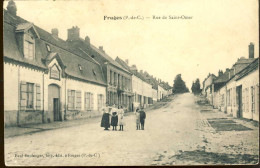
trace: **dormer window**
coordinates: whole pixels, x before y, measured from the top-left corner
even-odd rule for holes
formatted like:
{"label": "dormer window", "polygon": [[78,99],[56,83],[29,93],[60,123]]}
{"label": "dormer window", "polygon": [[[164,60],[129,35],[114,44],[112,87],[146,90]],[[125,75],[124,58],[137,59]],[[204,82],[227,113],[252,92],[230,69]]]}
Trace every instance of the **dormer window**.
{"label": "dormer window", "polygon": [[79,64],[78,63],[79,70],[82,71],[83,70],[81,65]]}
{"label": "dormer window", "polygon": [[35,47],[35,41],[32,35],[28,33],[29,34],[25,33],[27,34],[24,34],[24,56],[25,58],[33,60],[34,59]]}
{"label": "dormer window", "polygon": [[17,24],[16,30],[16,34],[18,41],[19,48],[22,53],[23,53],[24,57],[24,58],[32,60],[35,58],[35,38],[40,38],[40,37],[33,24],[28,22],[26,23],[22,23],[18,25]]}

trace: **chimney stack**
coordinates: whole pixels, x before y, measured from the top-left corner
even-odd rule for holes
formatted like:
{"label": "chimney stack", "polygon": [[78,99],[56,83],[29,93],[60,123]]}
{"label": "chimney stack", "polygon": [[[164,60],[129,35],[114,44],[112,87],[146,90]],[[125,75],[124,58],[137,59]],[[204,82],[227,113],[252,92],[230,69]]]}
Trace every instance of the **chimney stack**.
{"label": "chimney stack", "polygon": [[58,29],[57,28],[53,28],[51,31],[52,35],[57,38],[58,38]]}
{"label": "chimney stack", "polygon": [[218,75],[219,76],[223,75],[223,71],[221,70],[219,70]]}
{"label": "chimney stack", "polygon": [[17,10],[17,8],[15,2],[12,0],[8,2],[7,9],[9,13],[15,16],[16,16]]}
{"label": "chimney stack", "polygon": [[87,35],[85,38],[85,43],[88,45],[90,45],[90,39]]}
{"label": "chimney stack", "polygon": [[129,64],[129,60],[127,58],[125,61],[127,65]]}
{"label": "chimney stack", "polygon": [[70,41],[74,41],[79,40],[80,36],[80,29],[76,26],[75,28],[74,26],[70,29],[68,29],[68,36],[67,40]]}
{"label": "chimney stack", "polygon": [[249,58],[254,58],[254,44],[251,42],[250,41],[249,48]]}
{"label": "chimney stack", "polygon": [[103,46],[99,46],[99,50],[103,52],[106,52],[103,50]]}

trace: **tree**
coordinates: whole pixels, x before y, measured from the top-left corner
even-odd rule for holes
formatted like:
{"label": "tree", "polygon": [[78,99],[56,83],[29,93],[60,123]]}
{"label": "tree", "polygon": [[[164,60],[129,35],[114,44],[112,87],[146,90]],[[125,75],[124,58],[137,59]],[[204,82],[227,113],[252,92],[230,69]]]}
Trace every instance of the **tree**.
{"label": "tree", "polygon": [[197,94],[201,93],[200,84],[200,82],[198,78],[197,78],[195,82],[192,83],[192,88],[191,86],[192,93]]}
{"label": "tree", "polygon": [[182,93],[189,92],[189,89],[187,88],[185,83],[182,79],[181,74],[179,74],[175,77],[173,87],[172,91],[173,89],[173,93]]}

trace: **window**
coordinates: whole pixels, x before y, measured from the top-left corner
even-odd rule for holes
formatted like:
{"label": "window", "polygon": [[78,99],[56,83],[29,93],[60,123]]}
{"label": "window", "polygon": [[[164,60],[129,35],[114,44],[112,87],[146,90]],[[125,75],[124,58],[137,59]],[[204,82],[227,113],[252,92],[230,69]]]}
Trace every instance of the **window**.
{"label": "window", "polygon": [[259,115],[259,85],[256,85],[255,92],[256,90],[256,94],[255,101],[256,105],[255,106],[256,108],[255,113],[256,111]]}
{"label": "window", "polygon": [[34,58],[34,40],[33,36],[29,34],[25,34],[24,37],[25,35],[24,46],[24,56],[25,58],[33,60]]}
{"label": "window", "polygon": [[79,64],[78,63],[79,70],[82,71],[83,70],[81,65]]}
{"label": "window", "polygon": [[85,101],[85,110],[93,110],[93,102],[94,104],[93,99],[93,93],[87,92],[85,92],[85,99],[84,97]]}
{"label": "window", "polygon": [[255,113],[255,88],[253,85],[251,88],[251,112],[254,113]]}
{"label": "window", "polygon": [[242,94],[242,110],[244,113],[246,109],[245,108],[245,89],[243,89]]}
{"label": "window", "polygon": [[34,47],[33,43],[29,42],[30,41],[25,41],[24,46],[24,54],[25,58],[30,59],[32,60],[34,57],[33,53],[34,53],[33,49]]}
{"label": "window", "polygon": [[100,110],[104,105],[104,96],[101,94],[99,94],[98,97],[98,110]]}
{"label": "window", "polygon": [[27,102],[26,107],[29,108],[33,108],[33,103],[34,95],[33,97],[34,91],[34,84],[32,83],[27,83]]}

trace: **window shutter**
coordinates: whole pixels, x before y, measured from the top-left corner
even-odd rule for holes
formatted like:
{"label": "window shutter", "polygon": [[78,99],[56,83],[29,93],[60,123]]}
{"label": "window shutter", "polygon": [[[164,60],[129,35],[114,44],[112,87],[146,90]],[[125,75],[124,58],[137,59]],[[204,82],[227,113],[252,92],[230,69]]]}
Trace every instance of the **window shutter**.
{"label": "window shutter", "polygon": [[93,93],[91,93],[91,99],[90,97],[91,102],[90,100],[91,104],[91,110],[95,109],[94,108],[94,102],[93,97]]}
{"label": "window shutter", "polygon": [[71,91],[69,88],[67,91],[68,101],[67,99],[68,105],[68,110],[72,110],[72,106],[71,97]]}
{"label": "window shutter", "polygon": [[81,91],[76,91],[76,108],[77,110],[81,110]]}
{"label": "window shutter", "polygon": [[87,110],[87,92],[84,92],[84,109]]}
{"label": "window shutter", "polygon": [[36,85],[36,110],[41,110],[41,95],[40,84],[36,84],[35,87]]}
{"label": "window shutter", "polygon": [[98,107],[98,111],[100,108],[100,95],[98,93],[97,97]]}
{"label": "window shutter", "polygon": [[27,100],[27,85],[25,81],[21,81],[20,84],[20,110],[26,110]]}

